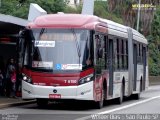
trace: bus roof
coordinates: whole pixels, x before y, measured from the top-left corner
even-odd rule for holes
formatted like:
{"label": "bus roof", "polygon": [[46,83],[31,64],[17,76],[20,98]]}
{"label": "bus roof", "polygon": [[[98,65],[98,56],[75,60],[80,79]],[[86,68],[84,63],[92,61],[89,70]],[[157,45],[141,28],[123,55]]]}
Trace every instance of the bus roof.
{"label": "bus roof", "polygon": [[[108,28],[108,34],[114,35],[117,36],[117,35],[124,38],[128,38],[128,28],[130,27],[126,26],[125,26],[121,24],[114,22],[110,20],[105,19],[101,19],[99,20],[103,23],[106,23]],[[146,38],[141,34],[139,32],[132,28],[133,39],[140,42],[147,44],[148,44],[148,42]]]}
{"label": "bus roof", "polygon": [[95,16],[91,15],[74,14],[64,14],[60,13],[62,14],[51,14],[45,15],[38,17],[34,20],[35,21],[31,23],[30,22],[29,27],[34,28],[40,28],[38,27],[43,28],[41,27],[47,28],[51,27],[58,28],[87,28],[94,29],[93,24],[99,21],[99,18]]}
{"label": "bus roof", "polygon": [[[93,15],[89,15],[75,14],[65,14],[61,13],[59,14],[51,14],[45,15],[38,17],[34,20],[34,22],[29,23],[28,26],[30,28],[65,28],[76,28],[89,29],[93,29],[95,30],[98,25],[108,28],[107,29],[108,34],[109,34],[122,37],[124,38],[128,38],[128,27],[117,23],[110,20],[103,19]],[[140,42],[147,44],[148,43],[144,36],[138,32],[136,30],[132,29],[133,35],[133,39]]]}

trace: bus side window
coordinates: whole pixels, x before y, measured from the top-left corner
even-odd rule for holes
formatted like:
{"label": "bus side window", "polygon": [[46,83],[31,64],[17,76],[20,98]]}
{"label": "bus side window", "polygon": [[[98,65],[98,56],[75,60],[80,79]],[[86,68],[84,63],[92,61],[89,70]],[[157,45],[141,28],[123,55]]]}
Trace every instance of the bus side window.
{"label": "bus side window", "polygon": [[105,55],[103,54],[105,54],[104,50],[105,44],[105,37],[102,35],[97,35],[95,36],[96,48],[96,68],[97,74],[101,74],[101,70],[105,69]]}
{"label": "bus side window", "polygon": [[102,38],[100,38],[97,34],[95,38],[96,40],[96,45],[97,49],[96,54],[97,58],[102,58],[103,56],[104,42],[104,37]]}

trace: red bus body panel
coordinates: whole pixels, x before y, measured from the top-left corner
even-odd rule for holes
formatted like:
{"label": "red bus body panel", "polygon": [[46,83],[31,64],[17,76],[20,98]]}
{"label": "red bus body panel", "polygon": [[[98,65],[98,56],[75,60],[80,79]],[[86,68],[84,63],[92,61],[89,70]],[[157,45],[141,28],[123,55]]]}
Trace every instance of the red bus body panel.
{"label": "red bus body panel", "polygon": [[63,73],[59,74],[61,73],[56,74],[52,73],[38,72],[34,72],[28,69],[23,69],[23,73],[27,74],[31,79],[32,77],[32,83],[35,85],[51,86],[76,86],[78,85],[78,81],[82,78],[90,74],[93,74],[94,73],[94,69],[92,68],[90,69],[89,69],[79,73],[75,73],[71,74],[67,73],[61,74]]}

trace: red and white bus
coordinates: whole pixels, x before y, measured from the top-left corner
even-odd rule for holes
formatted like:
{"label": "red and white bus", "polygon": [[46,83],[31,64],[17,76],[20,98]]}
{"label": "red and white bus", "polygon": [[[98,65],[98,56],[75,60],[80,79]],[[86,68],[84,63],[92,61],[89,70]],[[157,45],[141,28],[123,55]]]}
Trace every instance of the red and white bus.
{"label": "red and white bus", "polygon": [[96,106],[99,108],[103,107],[104,100],[114,99],[116,98],[119,103],[122,103],[124,97],[132,95],[138,99],[141,92],[147,88],[148,84],[147,45],[147,41],[143,35],[133,29],[123,25],[91,15],[73,14],[51,14],[38,17],[33,22],[29,23],[27,27],[20,32],[20,51],[19,53],[21,57],[23,78],[22,83],[22,99],[37,99],[37,104],[41,106],[47,104],[49,100],[79,100],[94,101]]}

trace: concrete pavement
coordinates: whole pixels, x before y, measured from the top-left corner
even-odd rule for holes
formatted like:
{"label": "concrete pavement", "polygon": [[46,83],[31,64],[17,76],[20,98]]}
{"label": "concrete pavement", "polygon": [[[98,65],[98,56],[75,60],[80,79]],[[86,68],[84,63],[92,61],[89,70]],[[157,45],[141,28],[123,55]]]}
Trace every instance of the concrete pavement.
{"label": "concrete pavement", "polygon": [[27,104],[35,103],[37,101],[33,100],[25,100],[25,101],[20,98],[22,97],[12,98],[11,98],[0,96],[0,109],[3,108],[14,106],[22,105]]}

